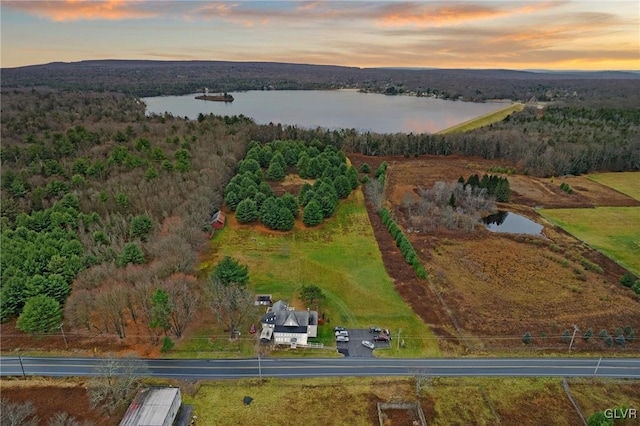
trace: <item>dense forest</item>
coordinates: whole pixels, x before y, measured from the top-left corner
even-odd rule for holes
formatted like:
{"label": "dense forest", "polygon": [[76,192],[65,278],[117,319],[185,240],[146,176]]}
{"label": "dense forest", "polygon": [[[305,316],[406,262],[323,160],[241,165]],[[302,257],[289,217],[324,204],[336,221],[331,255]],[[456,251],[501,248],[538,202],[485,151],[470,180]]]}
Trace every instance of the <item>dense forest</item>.
{"label": "dense forest", "polygon": [[[4,320],[28,311],[33,318],[20,317],[18,326],[26,331],[40,332],[59,324],[63,305],[66,309],[65,323],[124,335],[124,308],[136,306],[133,319],[150,315],[150,298],[146,297],[157,288],[171,289],[170,294],[183,301],[197,300],[191,281],[175,274],[191,274],[208,236],[210,214],[221,206],[223,189],[246,150],[254,122],[242,117],[208,117],[195,121],[165,116],[144,117],[144,106],[134,98],[119,94],[26,93],[2,93],[2,303],[0,312]],[[124,268],[131,264],[145,265],[136,269]],[[136,293],[140,302],[133,302]]]}
{"label": "dense forest", "polygon": [[[190,63],[168,63],[160,73],[156,62],[102,61],[81,64],[71,73],[68,64],[54,64],[3,71],[1,106],[1,210],[2,236],[0,320],[18,318],[17,327],[36,334],[59,326],[64,314],[65,325],[124,337],[131,321],[150,326],[151,336],[160,332],[152,327],[152,296],[159,288],[166,292],[175,310],[173,331],[178,337],[198,306],[201,289],[194,272],[211,230],[210,217],[226,200],[229,209],[238,209],[245,221],[259,220],[275,229],[288,229],[299,207],[274,196],[273,209],[258,209],[272,195],[256,172],[260,169],[268,181],[277,181],[288,168],[319,182],[304,187],[303,218],[311,226],[330,215],[336,201],[357,185],[354,171],[343,163],[344,153],[358,152],[370,155],[464,155],[505,160],[521,172],[544,176],[610,170],[640,170],[640,102],[629,106],[629,100],[638,99],[638,85],[624,74],[614,74],[607,80],[588,73],[589,85],[566,75],[543,75],[544,84],[525,78],[531,74],[495,70],[473,76],[466,72],[411,73],[407,70],[375,70],[272,64],[196,63],[204,69],[188,73]],[[564,102],[530,106],[493,125],[465,133],[444,135],[360,133],[353,129],[306,129],[278,124],[258,125],[249,117],[201,115],[194,121],[168,114],[145,116],[145,106],[136,95],[189,91],[226,81],[233,88],[311,88],[358,87],[364,90],[422,90],[426,94],[458,93],[465,98],[474,86],[477,96],[523,98],[561,92]],[[205,77],[210,66],[219,71],[214,77]],[[461,91],[451,91],[449,84],[457,81]],[[176,72],[185,74],[183,84]],[[256,175],[251,183],[247,171]],[[268,215],[273,210],[283,214]]]}

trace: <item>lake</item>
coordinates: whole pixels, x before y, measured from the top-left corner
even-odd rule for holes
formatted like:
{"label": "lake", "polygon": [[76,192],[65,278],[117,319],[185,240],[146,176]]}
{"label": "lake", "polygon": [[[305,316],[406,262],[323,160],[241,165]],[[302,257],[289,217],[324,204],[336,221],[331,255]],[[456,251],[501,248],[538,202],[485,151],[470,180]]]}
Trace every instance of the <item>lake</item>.
{"label": "lake", "polygon": [[361,93],[356,90],[337,90],[333,91],[252,91],[231,93],[235,99],[232,103],[198,100],[194,98],[202,93],[179,96],[169,96],[142,98],[147,106],[147,113],[163,114],[167,112],[175,116],[186,117],[196,119],[200,113],[207,115],[211,113],[215,115],[244,115],[252,118],[259,124],[278,123],[306,128],[320,127],[329,129],[352,128],[362,132],[370,131],[377,133],[434,133],[472,119],[502,109],[508,105],[504,103],[474,103],[413,96],[391,96],[369,93]]}

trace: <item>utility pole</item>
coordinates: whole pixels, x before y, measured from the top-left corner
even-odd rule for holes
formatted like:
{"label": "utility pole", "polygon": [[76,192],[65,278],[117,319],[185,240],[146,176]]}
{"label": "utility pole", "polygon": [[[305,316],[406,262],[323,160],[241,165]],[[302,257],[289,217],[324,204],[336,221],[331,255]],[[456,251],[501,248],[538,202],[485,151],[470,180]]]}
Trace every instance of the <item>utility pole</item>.
{"label": "utility pole", "polygon": [[400,344],[400,338],[402,330],[403,329],[399,328],[398,335],[397,345],[397,349],[399,350]]}
{"label": "utility pole", "polygon": [[573,344],[576,333],[579,329],[578,329],[577,325],[573,324],[574,330],[569,347],[569,351],[571,351],[572,345]]}
{"label": "utility pole", "polygon": [[260,382],[262,382],[262,376],[261,365],[261,361],[260,352],[258,352],[258,360],[259,374]]}
{"label": "utility pole", "polygon": [[21,358],[21,356],[18,356],[19,361],[21,368],[23,377],[26,381],[26,376],[23,364]]}
{"label": "utility pole", "polygon": [[68,346],[65,334],[64,333],[63,327],[63,323],[61,323],[60,327],[62,334],[63,339],[65,344],[65,348],[68,349]]}

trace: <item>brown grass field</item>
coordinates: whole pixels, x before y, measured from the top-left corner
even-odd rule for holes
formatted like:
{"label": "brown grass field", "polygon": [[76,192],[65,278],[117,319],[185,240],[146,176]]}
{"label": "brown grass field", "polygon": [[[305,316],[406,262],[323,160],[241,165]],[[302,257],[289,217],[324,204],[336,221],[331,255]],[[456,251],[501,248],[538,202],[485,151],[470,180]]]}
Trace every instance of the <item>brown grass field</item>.
{"label": "brown grass field", "polygon": [[[581,425],[581,419],[564,392],[560,378],[433,378],[416,397],[415,378],[370,377],[344,378],[285,379],[265,379],[262,383],[256,379],[211,381],[194,383],[151,381],[147,385],[164,386],[169,385],[181,387],[183,403],[193,405],[200,425],[269,425],[283,424],[334,425],[378,425],[377,402],[418,402],[429,425],[516,425],[520,426],[557,425]],[[67,412],[80,421],[89,421],[98,426],[118,425],[121,413],[109,418],[89,408],[85,388],[85,382],[79,379],[32,379],[26,380],[0,380],[2,396],[10,401],[32,401],[37,408],[41,426],[46,424],[49,417],[58,411]],[[640,387],[637,382],[617,380],[570,379],[567,384],[585,419],[595,411],[624,406],[629,408],[640,407]],[[402,426],[411,425],[408,413],[397,411],[384,424],[390,426]],[[253,397],[251,405],[244,405],[242,401],[245,396]],[[639,424],[635,421],[615,422],[621,425]]]}
{"label": "brown grass field", "polygon": [[[568,346],[561,338],[562,333],[576,325],[580,330],[579,337],[590,328],[596,336],[603,329],[612,335],[616,329],[628,326],[640,331],[640,315],[638,311],[638,297],[617,282],[626,271],[616,263],[542,218],[533,207],[639,206],[637,200],[584,177],[545,179],[521,175],[508,175],[512,191],[512,201],[499,207],[525,216],[544,225],[543,237],[491,233],[482,227],[473,232],[438,230],[432,233],[408,235],[428,271],[430,279],[428,284],[404,275],[405,284],[396,282],[396,288],[430,327],[440,333],[443,349],[455,350],[452,341],[463,343],[464,351],[543,351],[559,353],[566,352]],[[491,166],[509,165],[475,158],[423,156],[415,159],[392,157],[371,161],[371,157],[352,155],[351,160],[357,167],[363,162],[368,162],[374,170],[381,161],[387,161],[386,203],[395,212],[398,223],[403,221],[401,206],[405,197],[417,197],[417,187],[430,188],[437,180],[454,181],[460,176],[466,178],[473,173],[484,174]],[[640,346],[637,341],[622,347],[607,348],[600,339],[585,340],[578,338],[573,345],[574,351],[585,353],[618,353],[637,354]],[[389,261],[395,249],[392,239],[385,248],[381,246],[390,275],[395,278],[398,274]],[[603,272],[585,270],[584,259],[599,265]],[[574,194],[568,195],[558,187],[565,180],[574,188]],[[533,337],[532,345],[526,346],[521,340],[527,330]],[[382,245],[386,229],[381,226],[375,234]]]}

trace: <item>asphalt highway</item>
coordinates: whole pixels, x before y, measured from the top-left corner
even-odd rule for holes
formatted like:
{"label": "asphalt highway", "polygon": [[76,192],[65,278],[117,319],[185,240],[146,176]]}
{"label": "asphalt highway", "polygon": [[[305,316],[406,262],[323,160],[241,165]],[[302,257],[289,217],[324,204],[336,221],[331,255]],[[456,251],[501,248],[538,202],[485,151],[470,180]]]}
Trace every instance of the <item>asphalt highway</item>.
{"label": "asphalt highway", "polygon": [[[457,358],[435,359],[343,358],[297,359],[251,358],[247,359],[141,359],[133,361],[138,375],[152,377],[182,379],[232,379],[254,377],[279,377],[283,378],[302,377],[383,376],[412,376],[417,375],[474,377],[485,376],[537,377],[584,377],[640,379],[640,359],[634,358]],[[16,356],[2,356],[0,360],[0,376],[49,376],[54,377],[77,376],[93,376],[102,374],[100,366],[105,364],[105,360],[100,358],[28,357]]]}

